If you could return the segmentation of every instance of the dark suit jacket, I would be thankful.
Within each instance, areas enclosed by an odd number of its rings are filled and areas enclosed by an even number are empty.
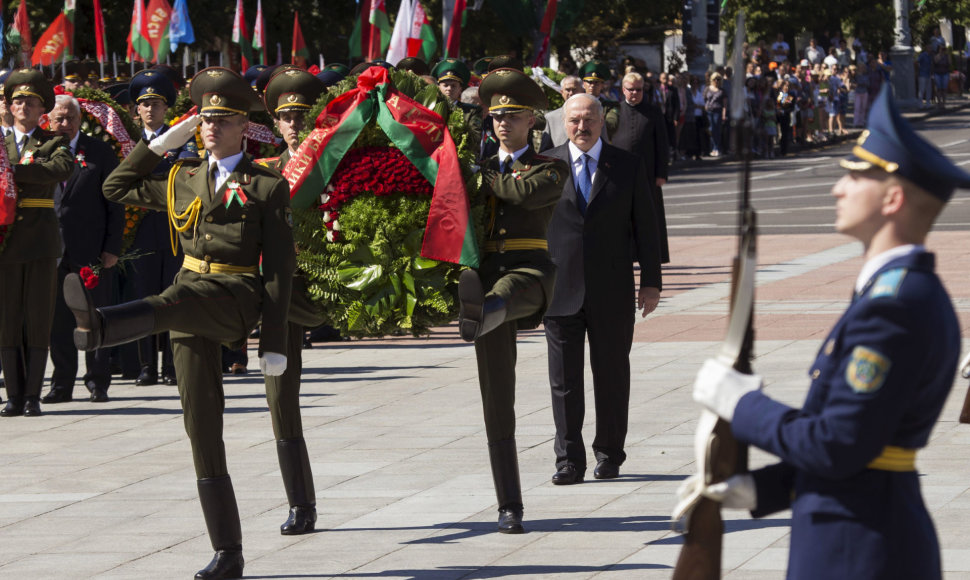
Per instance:
[[[610,143],[617,147],[635,154],[644,160],[650,185],[654,186],[657,178],[668,179],[669,149],[665,118],[660,109],[645,100],[633,107],[624,101],[619,106],[618,124],[611,136]]]
[[[79,267],[98,263],[102,252],[108,252],[116,255],[120,254],[124,222],[124,206],[107,200],[102,194],[102,184],[118,164],[117,156],[110,146],[102,141],[80,134],[77,144],[74,171],[63,188],[59,187],[55,193],[55,208],[59,221],[64,250],[62,258],[73,266]],[[76,158],[83,153],[85,168]]]
[[[587,293],[603,304],[615,304],[622,313],[632,309],[635,302],[632,252],[635,247],[641,260],[640,287],[661,287],[660,256],[655,213],[644,166],[641,160],[631,154],[605,143],[595,173],[591,195],[585,216],[579,210],[567,143],[546,152],[548,156],[564,160],[570,167],[570,179],[566,180],[562,195],[548,229],[549,250],[557,269],[555,289],[545,316],[565,316],[575,314],[582,306]]]

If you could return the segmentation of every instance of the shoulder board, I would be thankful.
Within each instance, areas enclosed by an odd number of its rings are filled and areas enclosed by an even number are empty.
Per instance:
[[[908,270],[905,268],[895,268],[881,273],[876,279],[869,294],[870,299],[884,297],[894,297],[897,295],[902,282]]]
[[[272,166],[264,165],[256,161],[253,161],[252,166],[254,174],[259,174],[268,175],[273,177],[282,179],[282,175],[276,168]]]
[[[179,158],[174,162],[179,162],[184,165],[189,166],[198,166],[202,164],[204,160],[203,158],[195,157],[185,157],[183,158]]]
[[[254,164],[259,165],[265,167],[275,167],[279,160],[279,157],[271,157],[269,158],[262,158],[253,160]]]
[[[536,153],[534,155],[534,160],[541,162],[554,162],[561,161],[557,158],[548,156]]]

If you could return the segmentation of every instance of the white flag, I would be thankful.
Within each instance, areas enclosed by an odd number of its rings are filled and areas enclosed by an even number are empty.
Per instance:
[[[402,0],[395,23],[388,50],[386,59],[391,65],[396,66],[398,62],[407,56],[407,39],[411,36],[413,4],[417,0]]]

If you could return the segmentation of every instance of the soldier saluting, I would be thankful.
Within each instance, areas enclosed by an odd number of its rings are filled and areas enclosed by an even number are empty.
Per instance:
[[[222,434],[224,399],[222,380],[220,342],[238,349],[261,318],[260,365],[265,375],[281,375],[286,368],[286,324],[294,263],[288,183],[275,171],[255,164],[243,153],[242,146],[249,112],[262,107],[245,79],[229,69],[209,68],[194,76],[190,93],[201,115],[190,117],[148,143],[141,142],[104,184],[104,195],[113,201],[169,212],[174,242],[182,245],[186,257],[173,285],[160,294],[112,307],[95,309],[76,274],[65,279],[64,298],[78,321],[75,339],[79,349],[86,350],[120,344],[163,331],[170,331],[186,430],[191,443],[202,509],[216,556],[195,578],[209,579],[241,577],[243,568],[240,519],[227,467]],[[193,136],[199,121],[207,158],[177,161],[166,176],[152,173],[166,151],[180,146]]]
[[[461,337],[475,344],[491,466],[499,507],[498,531],[504,533],[522,533],[523,508],[517,458],[514,403],[515,387],[516,334],[518,328],[534,328],[540,322],[554,286],[555,268],[548,252],[546,229],[561,196],[568,169],[564,161],[538,155],[529,143],[530,129],[535,125],[535,110],[547,107],[547,100],[541,88],[521,71],[507,68],[491,72],[480,87],[480,94],[492,117],[500,148],[483,166],[483,187],[491,213],[486,233],[485,256],[478,270],[467,270],[462,273],[459,284],[460,311],[459,326]]]

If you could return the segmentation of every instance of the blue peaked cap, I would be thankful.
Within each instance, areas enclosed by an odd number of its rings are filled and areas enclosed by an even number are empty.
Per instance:
[[[133,101],[137,103],[144,99],[155,98],[162,99],[168,107],[172,107],[175,103],[176,97],[176,90],[173,83],[165,73],[152,69],[146,69],[137,73],[131,80],[129,84],[129,94]]]
[[[875,168],[903,177],[945,202],[949,201],[956,188],[970,188],[970,175],[955,165],[938,149],[915,132],[896,107],[889,84],[885,82],[870,111],[867,127],[853,149],[851,158],[841,161],[842,166],[851,170],[864,170]]]

